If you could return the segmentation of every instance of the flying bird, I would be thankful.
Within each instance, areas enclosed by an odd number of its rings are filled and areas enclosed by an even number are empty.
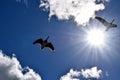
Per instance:
[[[46,47],[50,48],[53,52],[54,51],[54,47],[52,43],[50,42],[48,42],[49,36],[44,40],[42,38],[38,39],[32,43],[35,44],[37,43],[41,45],[41,50],[42,50]]]
[[[114,20],[113,18],[112,22],[108,23],[110,22],[108,22],[104,19],[100,17],[96,17],[98,16],[94,17],[99,21],[106,27],[106,31],[108,31],[110,27],[111,28],[116,28],[118,26],[115,24],[113,24]]]

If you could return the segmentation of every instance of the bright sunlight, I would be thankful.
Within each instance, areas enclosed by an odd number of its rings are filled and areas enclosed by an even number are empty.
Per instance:
[[[87,38],[86,38],[88,43],[94,46],[98,46],[98,47],[105,44],[105,36],[103,31],[99,29],[92,29],[88,31],[87,32]]]

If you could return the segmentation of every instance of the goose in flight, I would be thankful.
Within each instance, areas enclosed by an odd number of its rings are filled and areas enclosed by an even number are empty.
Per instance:
[[[112,22],[108,23],[110,22],[108,22],[104,19],[100,17],[95,16],[97,17],[94,18],[96,19],[102,23],[106,28],[106,32],[107,30],[108,32],[109,28],[116,28],[118,26],[115,24],[113,24],[114,20],[113,18]]]
[[[54,51],[54,47],[51,42],[48,42],[49,36],[44,40],[41,38],[34,41],[33,44],[36,44],[37,43],[41,45],[41,50],[42,50],[46,47],[50,48],[53,52]]]

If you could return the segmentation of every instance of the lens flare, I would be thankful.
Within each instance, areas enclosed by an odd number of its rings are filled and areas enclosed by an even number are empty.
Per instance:
[[[100,46],[105,44],[105,35],[103,31],[99,29],[92,29],[88,31],[87,30],[86,40],[90,45],[95,46]]]

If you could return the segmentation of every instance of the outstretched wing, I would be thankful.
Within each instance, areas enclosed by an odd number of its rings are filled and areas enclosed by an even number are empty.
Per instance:
[[[53,51],[54,51],[54,46],[51,44],[53,43],[49,43],[45,46],[48,47]]]
[[[40,39],[38,39],[32,43],[35,44],[37,43],[42,44],[43,42],[43,41],[40,37]]]
[[[99,21],[105,26],[107,26],[108,22],[104,19],[100,17],[96,17],[98,16],[94,17]]]

